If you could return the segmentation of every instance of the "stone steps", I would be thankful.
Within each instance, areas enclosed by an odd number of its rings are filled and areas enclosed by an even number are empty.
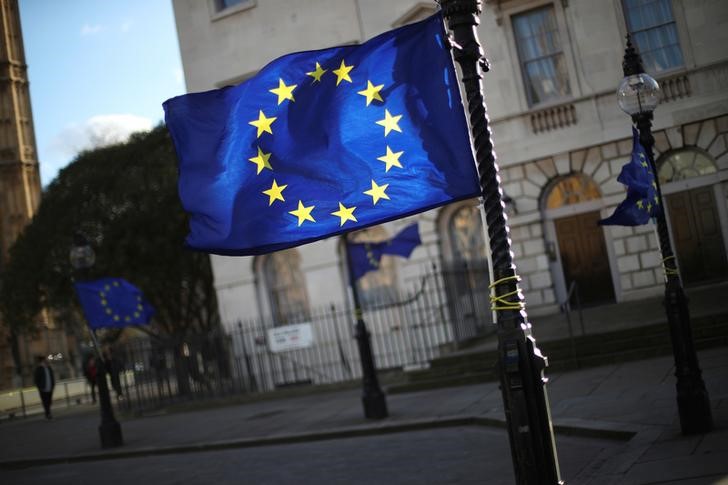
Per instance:
[[[672,349],[667,322],[642,327],[625,329],[604,333],[574,337],[573,345],[576,355],[572,351],[572,342],[569,338],[537,343],[543,353],[547,356],[549,363],[548,372],[560,372],[584,368],[650,358],[672,354]],[[408,372],[405,383],[389,386],[386,391],[390,394],[480,383],[497,380],[498,375],[495,369],[497,358],[497,350],[482,350],[443,356],[431,362],[430,368]],[[728,313],[696,318],[691,320],[694,341],[696,349],[702,349],[728,345]]]

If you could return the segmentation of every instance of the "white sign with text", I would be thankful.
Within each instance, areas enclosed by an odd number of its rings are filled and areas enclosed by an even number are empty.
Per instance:
[[[313,343],[313,335],[311,323],[301,323],[292,325],[277,327],[268,330],[268,344],[271,352],[280,352],[310,347]]]

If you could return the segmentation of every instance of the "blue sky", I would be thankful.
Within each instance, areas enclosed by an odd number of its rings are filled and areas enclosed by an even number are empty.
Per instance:
[[[102,144],[125,139],[129,133],[154,126],[163,119],[162,102],[168,98],[185,92],[171,0],[20,0],[19,2],[37,145],[43,186],[47,185],[56,175],[58,170],[70,162],[79,150],[94,144]]]

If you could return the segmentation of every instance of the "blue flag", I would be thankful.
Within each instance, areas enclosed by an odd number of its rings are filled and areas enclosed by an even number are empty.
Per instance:
[[[131,325],[138,325],[147,324],[154,313],[153,307],[147,302],[138,288],[121,278],[104,278],[98,280],[79,282],[73,284],[90,328],[94,329],[108,327],[123,327]]]
[[[185,243],[190,247],[217,254],[246,255],[267,253],[411,215],[455,201],[481,195],[465,116],[441,14],[383,34],[363,44],[290,54],[271,62],[252,78],[237,86],[172,98],[164,103],[166,121],[179,158],[179,193],[183,206],[190,216],[190,232]]]
[[[646,224],[650,218],[658,215],[661,210],[660,201],[657,195],[655,176],[652,170],[646,151],[639,141],[639,133],[633,126],[633,148],[630,161],[623,166],[617,180],[627,186],[627,197],[615,210],[612,215],[599,221],[599,225],[615,225],[632,226]]]
[[[420,245],[421,241],[419,233],[418,224],[416,223],[406,227],[390,240],[378,243],[347,243],[350,256],[351,266],[350,270],[355,280],[359,279],[368,272],[379,268],[381,258],[383,254],[397,255],[408,258],[416,246]]]

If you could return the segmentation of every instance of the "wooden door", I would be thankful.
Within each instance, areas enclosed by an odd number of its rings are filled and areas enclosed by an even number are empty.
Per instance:
[[[703,187],[670,195],[667,198],[675,251],[684,284],[690,284],[728,278],[728,263],[712,187]]]
[[[596,224],[600,217],[599,211],[564,218],[555,220],[555,225],[567,290],[574,280],[577,284],[582,304],[592,304],[614,302],[614,291],[603,232],[601,227]]]

